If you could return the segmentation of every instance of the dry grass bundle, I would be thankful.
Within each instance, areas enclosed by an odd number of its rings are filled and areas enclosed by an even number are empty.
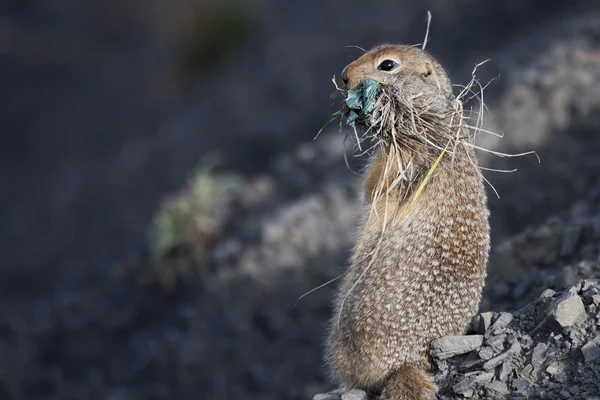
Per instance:
[[[392,201],[404,203],[412,195],[411,199],[398,215],[393,217],[396,221],[403,218],[424,188],[444,157],[450,157],[451,173],[454,169],[454,159],[458,153],[466,154],[474,168],[498,196],[496,189],[482,174],[482,170],[501,172],[512,172],[516,170],[494,170],[479,166],[475,158],[471,156],[473,150],[485,151],[501,157],[513,157],[531,154],[538,155],[533,151],[517,154],[500,153],[476,145],[476,136],[482,133],[503,136],[483,128],[484,113],[487,109],[484,102],[484,90],[489,84],[482,86],[476,76],[476,70],[487,61],[475,65],[470,80],[453,99],[421,92],[416,95],[409,95],[412,91],[403,89],[415,77],[409,76],[401,78],[392,85],[379,85],[367,80],[359,89],[345,91],[337,85],[333,96],[343,95],[344,100],[340,109],[333,117],[347,118],[347,125],[353,130],[356,141],[356,156],[371,154],[378,148],[385,153],[386,164],[382,176],[372,195],[372,214],[382,220],[384,230],[389,220],[388,210],[399,208],[387,206],[391,194],[401,195]],[[382,216],[376,206],[383,198],[386,205]],[[367,99],[367,93],[372,93],[375,86],[378,94],[370,96],[374,104],[362,100]]]

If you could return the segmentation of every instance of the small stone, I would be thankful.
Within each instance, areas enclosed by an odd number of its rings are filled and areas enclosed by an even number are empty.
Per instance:
[[[590,290],[595,284],[596,283],[595,281],[590,279],[586,279],[581,282],[581,285],[580,292],[586,292]]]
[[[324,394],[318,394],[314,396],[313,395],[313,400],[340,400],[341,398],[339,394],[335,393],[326,393]]]
[[[555,362],[550,363],[546,369],[546,372],[550,375],[552,376],[557,374],[559,370],[559,366],[558,362],[553,361]]]
[[[507,351],[507,352],[501,354],[487,361],[483,364],[483,369],[486,370],[492,370],[498,366],[499,365],[503,363],[510,354],[511,353]]]
[[[491,359],[494,355],[494,353],[493,349],[489,346],[485,346],[480,349],[478,353],[480,359],[481,358],[483,360],[487,360]]]
[[[524,379],[516,379],[512,381],[512,387],[518,392],[522,392],[526,391],[531,384],[530,382]]]
[[[572,285],[574,286],[569,287],[568,292],[572,293],[573,294],[578,294],[578,287],[576,285]]]
[[[585,344],[581,349],[584,359],[586,363],[595,361],[600,359],[600,346],[597,344],[600,343],[600,336],[599,336]]]
[[[483,335],[465,335],[461,336],[448,336],[431,341],[431,355],[443,360],[457,355],[464,354],[477,349],[483,344]]]
[[[516,339],[512,344],[508,351],[510,354],[517,355],[521,353],[522,352],[522,348],[520,344]]]
[[[568,389],[571,394],[575,396],[579,395],[581,392],[579,386],[575,385],[568,388]]]
[[[579,322],[587,316],[582,299],[578,295],[568,291],[556,300],[550,312],[550,316],[556,323],[562,327],[566,327],[571,326]]]
[[[596,294],[592,296],[592,301],[596,306],[600,305],[600,294]]]
[[[486,388],[493,391],[503,395],[509,394],[508,389],[505,383],[500,381],[492,381],[486,385]]]
[[[533,339],[528,335],[524,335],[521,337],[521,341],[524,348],[529,349],[533,344]]]
[[[568,390],[564,389],[560,391],[560,396],[563,398],[567,399],[572,397],[572,396]]]
[[[472,352],[466,356],[464,360],[460,363],[459,368],[461,371],[465,371],[470,369],[475,366],[483,363],[483,362],[476,353]]]
[[[513,315],[509,313],[505,312],[502,312],[491,327],[490,330],[496,334],[502,332],[510,323],[513,319]]]
[[[561,342],[563,340],[563,336],[561,334],[557,334],[553,337],[556,342]]]
[[[548,348],[548,346],[547,345],[543,343],[539,343],[534,349],[532,355],[531,361],[532,365],[536,368],[539,368],[544,362],[546,358],[545,359],[545,354]]]
[[[472,387],[474,387],[476,383],[476,376],[471,376],[462,379],[452,387],[452,389],[455,393],[460,394],[464,394],[465,392],[472,391]]]
[[[433,360],[438,370],[443,372],[447,372],[448,368],[448,364],[445,360],[441,360],[436,358],[436,359]]]
[[[467,376],[452,387],[453,391],[458,394],[463,394],[468,391],[474,389],[476,385],[489,382],[494,378],[494,373],[480,373],[476,375],[471,375]]]
[[[492,336],[486,339],[485,343],[490,346],[494,349],[495,353],[500,353],[504,351],[504,343],[506,339],[507,335],[500,335],[496,336]]]
[[[505,360],[502,365],[501,369],[500,370],[499,379],[503,382],[507,380],[513,369],[512,364],[509,360]]]
[[[554,290],[550,289],[545,289],[540,296],[541,299],[545,299],[552,298],[556,293]]]
[[[488,329],[491,325],[492,316],[492,312],[486,312],[479,314],[476,318],[476,323],[474,324],[474,328],[475,332],[482,335],[485,334]]]
[[[525,377],[527,378],[531,378],[534,367],[530,364],[528,364],[521,369],[520,374],[520,375]]]
[[[570,326],[563,329],[563,333],[571,340],[573,341],[577,341],[579,336],[577,330],[573,327]]]
[[[352,390],[346,392],[341,395],[341,399],[344,400],[368,400],[367,394],[364,391],[356,389],[352,389]]]

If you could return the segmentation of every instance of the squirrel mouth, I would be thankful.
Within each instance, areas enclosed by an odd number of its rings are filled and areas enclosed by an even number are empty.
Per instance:
[[[374,110],[378,95],[380,92],[380,83],[372,80],[365,80],[358,88],[348,90],[347,93],[344,104],[344,113],[346,117],[346,123],[350,126],[354,128],[357,124],[362,125],[366,125],[369,118]]]

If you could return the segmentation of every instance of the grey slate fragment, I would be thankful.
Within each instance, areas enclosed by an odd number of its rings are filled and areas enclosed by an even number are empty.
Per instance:
[[[550,311],[550,316],[556,323],[562,327],[566,327],[574,325],[584,319],[587,315],[585,309],[582,299],[576,294],[569,291],[558,298],[553,305]]]
[[[509,349],[508,352],[513,355],[520,354],[522,350],[522,348],[518,340],[515,340]]]
[[[341,398],[341,396],[339,394],[335,393],[326,393],[324,394],[318,394],[313,397],[313,400],[340,400]]]
[[[509,313],[505,312],[502,312],[491,327],[490,330],[495,333],[504,330],[510,323],[513,319],[513,315]]]
[[[501,370],[500,368],[499,379],[504,382],[505,382],[511,373],[513,369],[512,364],[509,360],[505,360],[502,365]]]
[[[522,379],[515,379],[512,383],[512,387],[518,392],[522,392],[527,390],[531,384],[528,380]]]
[[[463,336],[449,336],[434,340],[431,343],[431,353],[433,356],[443,360],[457,355],[464,354],[477,349],[483,344],[483,336],[479,335],[465,335]]]
[[[476,333],[484,335],[491,325],[492,316],[492,312],[485,312],[480,314],[476,317],[474,329]]]
[[[486,339],[485,343],[490,346],[494,349],[496,353],[500,353],[500,352],[504,351],[504,343],[506,339],[507,335],[502,335],[492,336]]]
[[[533,339],[528,335],[523,335],[521,338],[522,343],[523,341],[523,346],[527,349],[531,348],[531,347],[533,344]]]
[[[452,388],[454,392],[458,394],[462,394],[472,389],[478,384],[490,382],[494,377],[494,373],[482,373],[477,375],[470,375],[464,378],[456,384]]]
[[[534,349],[532,353],[531,363],[535,368],[539,368],[544,362],[546,358],[545,356],[546,350],[547,352],[548,347],[547,345],[543,343],[539,343]]]
[[[481,358],[483,360],[487,360],[491,359],[494,355],[494,353],[493,349],[489,346],[485,346],[481,348],[478,353],[480,359]]]
[[[581,349],[584,359],[586,363],[595,361],[600,359],[600,345],[599,347],[600,340],[600,336],[599,336],[585,344]]]
[[[570,386],[568,389],[571,394],[576,396],[580,394],[580,389],[578,385],[573,385],[575,386]]]
[[[590,279],[586,279],[581,282],[580,292],[586,292],[590,290],[592,286],[593,286],[597,283],[594,280]]]
[[[546,371],[548,374],[552,375],[552,376],[557,374],[559,370],[559,366],[558,362],[554,361],[547,366]]]
[[[509,350],[487,361],[483,364],[483,369],[486,370],[492,370],[498,366],[499,365],[503,363],[510,354]]]
[[[470,390],[475,386],[476,382],[476,376],[472,376],[464,378],[454,385],[452,389],[455,393],[460,394],[462,394]]]
[[[520,376],[530,379],[534,369],[533,365],[529,364],[526,364],[520,371]]]
[[[368,400],[367,394],[364,391],[356,389],[352,389],[352,390],[346,392],[342,394],[341,399],[344,400]]]
[[[550,289],[545,289],[540,296],[540,298],[546,299],[548,298],[552,298],[556,293],[554,290]]]
[[[595,305],[599,305],[600,303],[600,294],[597,294],[592,296],[592,301]]]
[[[507,386],[504,382],[499,381],[495,380],[485,385],[488,390],[491,390],[500,394],[505,395],[509,393]]]
[[[572,396],[568,390],[564,389],[560,391],[560,393],[561,397],[567,399],[572,397]]]
[[[465,371],[470,369],[475,366],[478,365],[482,364],[483,362],[476,353],[472,352],[472,353],[468,354],[461,363],[460,362],[459,368],[461,371]]]

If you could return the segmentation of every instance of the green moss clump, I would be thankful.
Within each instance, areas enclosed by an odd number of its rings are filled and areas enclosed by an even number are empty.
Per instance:
[[[173,287],[178,278],[192,275],[200,268],[210,262],[210,251],[215,242],[223,232],[231,212],[231,204],[242,183],[241,177],[230,174],[216,174],[206,168],[202,168],[193,177],[185,188],[179,193],[166,199],[161,205],[156,213],[151,225],[150,233],[151,269],[144,273],[145,280],[157,281],[165,288]]]

